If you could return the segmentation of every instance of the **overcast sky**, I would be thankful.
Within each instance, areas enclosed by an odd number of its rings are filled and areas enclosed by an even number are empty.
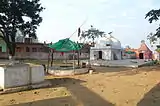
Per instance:
[[[41,15],[43,17],[43,21],[37,31],[37,33],[38,37],[41,42],[45,41],[50,42],[55,42],[61,39],[69,37],[86,19],[86,23],[82,26],[82,30],[87,30],[92,25],[100,30],[104,31],[107,33],[111,31],[113,31],[113,36],[120,40],[123,46],[129,45],[136,48],[139,47],[141,39],[142,40],[146,40],[146,36],[151,32],[155,32],[156,28],[159,25],[155,23],[151,24],[145,19],[145,15],[149,10],[154,9],[159,9],[160,7],[160,1],[158,0],[41,0],[43,6],[46,8]],[[77,33],[70,39],[76,40]]]

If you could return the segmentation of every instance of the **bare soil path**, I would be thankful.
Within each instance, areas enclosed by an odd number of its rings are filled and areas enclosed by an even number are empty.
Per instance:
[[[34,90],[15,93],[10,94],[0,95],[0,106],[4,106],[8,105],[15,106],[160,106],[160,67],[158,66],[152,66],[148,67],[144,67],[136,69],[126,68],[114,68],[98,67],[96,68],[97,72],[96,74],[89,75],[89,74],[74,76],[60,78],[58,77],[47,76],[47,79],[51,81],[53,85],[52,87],[48,88],[38,89]]]

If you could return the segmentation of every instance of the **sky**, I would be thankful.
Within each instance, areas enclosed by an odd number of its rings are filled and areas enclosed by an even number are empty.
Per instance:
[[[73,34],[73,35],[71,39],[76,41],[77,39],[77,34],[78,33],[72,34],[74,33],[81,24],[84,23],[82,27],[81,26],[81,30],[85,30],[89,29],[92,24],[95,28],[96,28],[107,33],[113,31],[113,36],[120,40],[123,47],[129,45],[130,47],[137,48],[140,46],[141,40],[145,40],[149,46],[149,44],[147,40],[147,35],[151,32],[155,32],[156,28],[158,27],[158,23],[156,23],[150,24],[146,18],[145,20],[145,14],[152,9],[159,9],[160,7],[160,1],[158,0],[41,0],[42,5],[46,8],[41,14],[42,18],[43,16],[43,21],[37,31],[37,35],[39,39],[40,42],[55,42],[61,39],[67,38],[71,36]]]

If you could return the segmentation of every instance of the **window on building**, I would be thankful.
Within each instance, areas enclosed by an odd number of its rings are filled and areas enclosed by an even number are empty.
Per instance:
[[[30,52],[30,48],[28,47],[26,47],[26,52]]]
[[[106,44],[106,46],[112,46],[110,44]]]
[[[16,47],[16,52],[21,52],[22,51],[20,47]]]
[[[37,48],[32,48],[32,52],[37,52]]]

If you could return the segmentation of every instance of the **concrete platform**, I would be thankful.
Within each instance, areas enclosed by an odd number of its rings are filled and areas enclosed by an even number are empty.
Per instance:
[[[154,62],[150,61],[147,61],[139,59],[127,59],[125,60],[115,60],[111,61],[99,60],[92,60],[91,63],[92,66],[98,66],[113,67],[126,67],[137,68],[143,66],[150,65]]]

